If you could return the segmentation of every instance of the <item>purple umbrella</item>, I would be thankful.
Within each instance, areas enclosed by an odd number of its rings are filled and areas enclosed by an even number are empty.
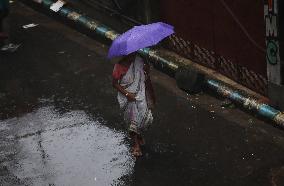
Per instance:
[[[174,33],[173,26],[160,22],[149,24],[147,25],[135,26],[131,29],[116,38],[113,42],[109,50],[108,54],[108,58],[110,58],[118,56],[127,55],[140,49],[151,46],[155,45],[163,39],[168,36]]]

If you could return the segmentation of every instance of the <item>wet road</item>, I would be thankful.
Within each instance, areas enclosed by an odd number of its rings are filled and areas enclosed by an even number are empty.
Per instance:
[[[17,52],[9,55],[0,54],[0,161],[0,185],[40,185],[73,186],[82,185],[86,186],[125,185],[151,186],[168,185],[222,185],[279,186],[284,184],[284,132],[237,109],[221,108],[219,100],[205,94],[195,95],[189,95],[177,89],[174,80],[154,70],[152,72],[152,77],[157,96],[157,106],[154,113],[155,120],[151,129],[146,136],[147,145],[144,149],[144,156],[135,162],[129,153],[129,140],[125,131],[126,127],[124,123],[116,101],[116,94],[111,85],[111,73],[115,60],[109,62],[106,58],[107,47],[55,21],[24,7],[20,4],[14,3],[10,26],[12,41],[22,44]],[[24,30],[20,26],[37,22],[39,26]]]

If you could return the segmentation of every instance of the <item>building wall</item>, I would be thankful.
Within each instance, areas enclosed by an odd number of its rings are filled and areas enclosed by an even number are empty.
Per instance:
[[[147,0],[82,0],[90,2],[97,2],[118,11],[122,14],[136,20],[140,23],[163,21],[175,26],[176,34],[167,41],[165,46],[181,55],[201,64],[214,69],[240,83],[264,95],[267,95],[267,76],[265,23],[264,18],[264,4],[263,0],[214,0],[210,1],[206,0],[157,0],[153,1]]]
[[[262,0],[247,1],[233,0],[214,0],[210,1],[204,0],[174,0],[164,0],[161,6],[161,15],[163,20],[175,26],[178,35],[185,39],[195,43],[202,47],[215,52],[229,59],[234,63],[236,63],[246,67],[266,77],[265,46],[265,30],[263,4]]]

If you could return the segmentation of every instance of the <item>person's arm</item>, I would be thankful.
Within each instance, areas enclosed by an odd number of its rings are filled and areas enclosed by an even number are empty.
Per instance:
[[[128,92],[120,85],[119,86],[118,80],[114,79],[113,78],[112,84],[115,89],[125,96],[127,96],[125,97],[129,100],[127,101],[136,101],[135,96],[135,94]]]

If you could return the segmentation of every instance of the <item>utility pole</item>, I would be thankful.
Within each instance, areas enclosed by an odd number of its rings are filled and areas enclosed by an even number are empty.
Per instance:
[[[283,1],[279,0],[264,0],[264,11],[265,27],[266,41],[266,57],[267,67],[268,89],[268,96],[273,103],[277,106],[283,110],[284,108],[284,77],[283,46],[283,31],[283,23],[281,23],[281,15],[283,7]]]
[[[140,0],[141,4],[142,4],[141,7],[143,7],[143,21],[146,25],[147,24],[155,22],[160,21],[160,13],[161,3],[163,3],[163,1],[159,0]]]
[[[144,1],[143,5],[144,3],[144,17],[145,15],[144,19],[146,20],[144,20],[146,24],[149,24],[151,21],[151,9],[150,0],[142,0]]]

